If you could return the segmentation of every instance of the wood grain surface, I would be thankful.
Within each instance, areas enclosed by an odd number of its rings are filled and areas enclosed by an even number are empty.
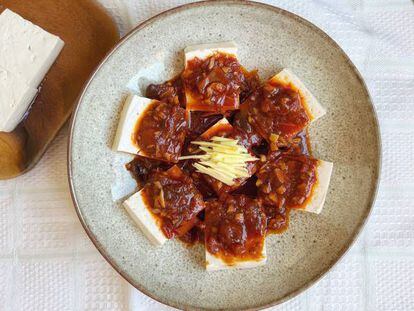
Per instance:
[[[66,43],[56,62],[49,71],[41,85],[40,90],[27,116],[15,130],[10,133],[0,132],[0,179],[8,179],[19,175],[32,168],[39,160],[49,144],[69,117],[75,104],[77,98],[84,84],[98,63],[119,39],[119,32],[114,22],[100,5],[91,0],[0,0],[0,14],[4,9],[8,8],[53,34],[57,35]]]

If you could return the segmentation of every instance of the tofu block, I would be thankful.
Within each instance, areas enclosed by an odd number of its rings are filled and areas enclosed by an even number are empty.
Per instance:
[[[234,130],[233,126],[229,123],[227,119],[223,117],[222,119],[217,122],[207,130],[201,134],[198,140],[204,140],[209,141],[212,137],[216,136],[233,138]],[[202,176],[206,182],[214,191],[219,196],[225,193],[231,192],[239,188],[246,182],[248,178],[240,178],[236,179],[234,184],[230,186],[222,182],[211,176],[202,173]],[[246,167],[250,175],[250,176],[254,174],[256,170],[255,162],[248,162]],[[189,151],[193,151],[198,147],[193,147]]]
[[[313,95],[307,88],[302,81],[288,69],[284,69],[276,75],[269,80],[275,82],[292,87],[296,91],[300,94],[303,103],[309,115],[310,121],[312,122],[316,120],[326,114],[326,110],[324,109]]]
[[[18,76],[0,67],[0,132],[12,132],[19,123],[35,97],[37,93],[37,89],[30,86]]]
[[[160,101],[132,95],[127,98],[122,111],[117,131],[113,145],[113,149],[120,151],[143,156],[172,163],[178,163],[185,140],[188,126],[186,116],[186,111],[178,105],[173,105]]]
[[[317,173],[317,183],[314,187],[312,194],[313,195],[309,198],[308,202],[304,208],[298,210],[301,210],[318,214],[322,211],[328,190],[331,176],[333,168],[333,163],[321,160],[318,160]]]
[[[242,73],[242,69],[234,65],[237,61],[237,47],[234,42],[221,42],[219,43],[213,43],[190,46],[184,49],[185,57],[185,68],[182,75],[187,111],[206,111],[219,113],[223,113],[230,110],[234,110],[239,108],[240,85],[234,82],[235,76]],[[227,55],[208,59],[215,53],[221,53]],[[201,61],[190,62],[196,58]],[[234,72],[228,73],[231,67]]]
[[[232,269],[248,269],[257,267],[265,265],[267,260],[266,253],[266,245],[264,244],[262,251],[262,258],[257,260],[251,260],[241,261],[235,262],[231,265],[224,261],[219,257],[217,257],[212,254],[208,252],[207,247],[205,252],[206,264],[206,270],[209,271],[227,270]]]
[[[185,64],[196,57],[200,59],[204,59],[209,57],[214,53],[219,52],[233,55],[237,57],[237,47],[234,41],[228,41],[226,42],[211,43],[205,44],[200,44],[187,47],[184,49],[185,57]]]
[[[129,95],[124,104],[121,114],[116,134],[113,145],[113,150],[134,154],[140,154],[140,148],[133,142],[132,137],[134,133],[136,124],[138,120],[141,113],[150,105],[153,100],[131,94]]]
[[[0,67],[5,69],[24,80],[26,84],[34,88],[38,87],[46,74],[55,61],[63,47],[64,43],[60,38],[46,31],[30,22],[8,9],[6,9],[0,16]]]
[[[37,93],[37,88],[63,48],[64,43],[60,38],[49,33],[21,17],[8,9],[6,9],[0,16],[0,109],[1,113],[0,118],[0,131],[11,132],[21,121],[31,104]]]
[[[211,271],[231,269],[244,269],[257,267],[266,264],[266,226],[267,220],[265,211],[260,200],[253,199],[244,195],[229,195],[223,200],[211,200],[206,203],[204,225],[206,270]]]
[[[130,216],[139,227],[143,233],[153,245],[158,246],[164,244],[167,240],[164,234],[160,228],[158,219],[153,215],[146,205],[145,200],[143,196],[143,190],[139,191],[126,200],[123,204],[124,207]]]

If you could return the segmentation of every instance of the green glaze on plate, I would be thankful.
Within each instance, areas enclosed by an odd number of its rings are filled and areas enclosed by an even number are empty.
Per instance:
[[[350,246],[365,222],[372,206],[378,183],[380,163],[380,139],[376,115],[364,83],[354,66],[335,42],[315,26],[293,14],[268,5],[237,1],[215,1],[191,4],[168,11],[143,23],[123,39],[97,70],[84,90],[73,118],[69,147],[68,169],[72,193],[78,215],[88,234],[103,255],[132,285],[160,302],[179,308],[192,309],[256,309],[280,303],[296,295],[314,283],[335,264]],[[334,162],[334,169],[324,209],[320,215],[297,212],[292,213],[289,230],[281,235],[272,235],[267,238],[268,261],[265,266],[249,270],[224,271],[208,273],[204,268],[204,252],[201,246],[189,248],[177,241],[171,241],[159,248],[152,247],[121,206],[122,197],[133,191],[133,183],[123,166],[131,157],[111,151],[111,145],[123,100],[131,88],[138,92],[149,82],[160,82],[172,77],[183,68],[183,49],[188,45],[233,40],[238,44],[240,62],[249,69],[258,68],[261,76],[266,79],[284,68],[290,68],[308,87],[329,112],[309,127],[314,157]]]

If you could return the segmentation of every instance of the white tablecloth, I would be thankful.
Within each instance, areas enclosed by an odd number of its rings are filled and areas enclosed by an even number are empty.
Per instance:
[[[296,0],[264,1],[287,9],[308,19],[323,29],[341,45],[362,73],[368,85],[380,118],[383,146],[383,163],[381,187],[372,217],[356,244],[341,262],[319,283],[296,298],[271,310],[385,310],[414,310],[414,89],[414,4],[408,0]],[[0,182],[0,310],[171,310],[131,288],[101,257],[86,236],[74,212],[68,190],[66,168],[66,147],[68,130],[64,127],[37,167],[25,175],[13,180]],[[181,0],[100,0],[116,19],[123,33],[140,22],[164,10],[191,1]]]

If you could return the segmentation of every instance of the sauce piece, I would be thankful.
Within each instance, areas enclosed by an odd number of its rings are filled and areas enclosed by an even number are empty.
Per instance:
[[[277,150],[273,151],[269,150],[266,153],[265,149],[261,154],[267,154],[267,158],[272,158],[274,159],[282,153],[290,154],[295,155],[304,155],[311,156],[311,149],[308,132],[308,129],[306,128],[290,139],[283,144],[278,144]]]
[[[310,156],[311,154],[311,149],[308,132],[307,128],[297,134],[291,141],[291,143],[287,151],[287,153],[300,155],[301,154]]]
[[[205,218],[205,244],[208,252],[220,258],[230,265],[240,261],[255,260],[261,259],[266,231],[266,215],[259,201],[242,195],[236,196],[229,196],[222,202],[215,200],[206,203]]]
[[[148,180],[151,174],[158,171],[164,171],[170,168],[172,166],[165,162],[145,157],[137,155],[131,162],[126,164],[126,167],[136,181],[139,187],[142,188]]]
[[[286,230],[287,230],[289,223],[289,217],[291,209],[284,207],[279,208],[278,206],[274,205],[264,205],[265,212],[267,217],[267,225],[268,233],[274,233],[278,234],[282,233]]]
[[[247,116],[249,123],[251,123],[258,133],[270,143],[276,143],[280,137],[282,145],[284,145],[284,141],[288,140],[306,127],[310,120],[299,93],[288,86],[269,81],[251,95],[246,100],[241,108]]]
[[[178,162],[187,132],[187,123],[185,117],[185,110],[179,106],[168,104],[164,102],[154,101],[143,113],[137,123],[133,137],[134,143],[140,148],[143,155],[152,158],[169,162]]]
[[[151,84],[147,87],[146,92],[146,98],[154,99],[166,102],[170,104],[174,104],[178,105],[178,103],[181,107],[185,107],[185,96],[181,76],[179,75],[166,82],[159,84]]]
[[[280,151],[270,153],[265,164],[260,169],[256,175],[258,179],[256,183],[258,190],[258,196],[263,202],[267,220],[268,232],[275,233],[281,233],[287,229],[289,224],[289,215],[292,208],[303,208],[310,197],[314,186],[317,181],[316,170],[317,164],[317,160],[305,155],[309,150],[307,146],[307,132],[303,131],[301,135],[298,135],[299,140],[284,152]]]
[[[194,140],[206,131],[223,117],[222,115],[209,112],[195,111],[190,112],[189,124],[188,141]]]
[[[196,171],[195,167],[193,166],[194,160],[183,160],[185,161],[180,161],[177,165],[188,175],[192,178],[194,185],[202,195],[205,201],[206,200],[217,197],[215,193],[210,186],[205,180],[202,174]]]
[[[260,169],[256,175],[258,179],[256,184],[258,187],[259,198],[263,200],[266,205],[272,205],[277,206],[281,211],[283,207],[292,208],[302,208],[311,194],[313,188],[317,180],[317,160],[304,155],[291,155],[283,153],[274,159],[270,158]]]
[[[177,166],[175,166],[164,172],[156,172],[151,176],[150,180],[143,189],[144,199],[149,209],[158,220],[161,228],[166,237],[170,239],[174,237],[183,235],[191,229],[198,221],[197,214],[203,210],[205,206],[202,195],[195,187],[191,178],[187,175]]]
[[[233,55],[221,53],[216,53],[205,59],[195,58],[187,62],[186,67],[181,76],[183,81],[186,95],[186,106],[187,110],[203,111],[207,111],[219,113],[223,113],[229,110],[234,110],[239,108],[239,98],[241,91],[241,86],[246,80],[243,70],[236,57]]]
[[[204,243],[205,238],[204,237],[204,224],[205,223],[201,222],[196,224],[193,228],[183,235],[179,237],[180,241],[181,241],[190,246],[196,245],[198,243]]]
[[[249,72],[243,66],[242,68],[244,75],[244,79],[242,80],[240,98],[240,103],[243,103],[253,92],[254,91],[260,87],[260,80],[257,69]]]
[[[254,147],[261,145],[263,141],[263,139],[260,135],[247,120],[247,117],[240,112],[238,112],[235,116],[232,124],[235,129],[242,133],[239,133],[240,137],[242,143],[246,148],[251,149]]]

